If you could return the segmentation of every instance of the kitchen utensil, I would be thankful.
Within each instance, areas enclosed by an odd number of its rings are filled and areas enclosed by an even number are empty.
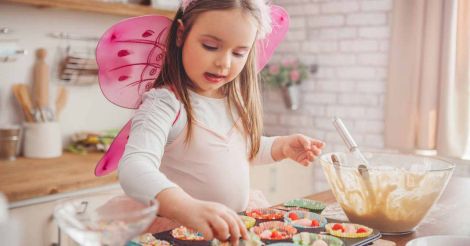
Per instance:
[[[33,112],[33,108],[30,96],[28,91],[26,85],[22,84],[14,84],[12,87],[13,94],[20,105],[24,114],[26,122],[31,122],[35,121],[34,119]]]
[[[55,103],[55,110],[56,108],[55,115],[57,121],[65,105],[68,98],[68,92],[65,87],[61,86],[58,89],[57,95]]]
[[[39,48],[36,53],[37,60],[34,66],[34,82],[33,91],[35,96],[34,99],[36,110],[38,110],[40,115],[43,122],[50,121],[54,119],[52,110],[49,106],[49,68],[45,61],[45,58],[47,54],[46,50],[42,48]]]
[[[368,163],[367,159],[364,156],[359,149],[358,145],[356,143],[352,137],[350,133],[344,124],[342,120],[338,117],[334,117],[333,121],[333,125],[334,125],[337,131],[346,145],[349,151],[359,158],[363,163],[363,164],[362,168],[367,167]]]

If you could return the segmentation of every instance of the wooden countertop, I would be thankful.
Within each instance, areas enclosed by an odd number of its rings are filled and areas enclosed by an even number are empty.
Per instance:
[[[470,196],[467,194],[470,189],[470,178],[451,178],[449,183],[443,194],[434,207],[416,229],[415,232],[406,235],[398,236],[382,236],[383,239],[395,242],[397,246],[405,245],[409,241],[419,237],[435,235],[470,235]],[[331,191],[323,192],[308,196],[307,198],[329,203],[335,203],[336,201]]]
[[[104,153],[93,153],[85,155],[80,155],[68,153],[64,153],[61,157],[50,159],[35,159],[19,158],[14,161],[0,161],[0,192],[4,193],[10,202],[14,202],[58,193],[69,192],[111,184],[117,183],[117,177],[116,172],[103,177],[96,177],[94,174],[94,167]]]

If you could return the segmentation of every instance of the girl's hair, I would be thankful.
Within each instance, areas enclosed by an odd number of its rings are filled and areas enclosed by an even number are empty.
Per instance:
[[[183,67],[182,58],[182,45],[178,48],[177,41],[178,20],[183,21],[185,28],[182,37],[183,43],[199,15],[205,12],[215,10],[225,10],[237,8],[241,8],[251,14],[257,22],[258,26],[257,39],[262,38],[271,31],[271,26],[269,14],[269,8],[263,0],[194,0],[183,10],[181,7],[177,12],[170,28],[167,40],[167,49],[161,72],[156,80],[155,87],[170,87],[175,91],[176,95],[183,104],[187,113],[187,128],[186,143],[190,139],[192,130],[193,114],[188,91],[188,88],[194,88],[194,84],[190,80]],[[223,93],[227,96],[229,105],[234,105],[241,119],[243,126],[245,135],[250,144],[249,159],[251,160],[255,157],[259,150],[262,131],[262,116],[261,97],[258,82],[258,76],[256,72],[256,52],[255,45],[250,51],[245,65],[239,75],[232,81],[224,85],[222,89]]]

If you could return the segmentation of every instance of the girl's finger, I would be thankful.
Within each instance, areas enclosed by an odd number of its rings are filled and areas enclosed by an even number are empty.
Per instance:
[[[249,238],[247,230],[244,223],[238,214],[231,210],[230,210],[232,217],[234,217],[240,229],[240,232],[241,236],[244,240],[248,240]]]
[[[226,221],[222,218],[218,216],[213,216],[210,221],[211,229],[212,227],[213,231],[214,237],[221,241],[225,241],[230,236],[229,227],[229,226]]]
[[[312,150],[315,156],[319,156],[321,153],[321,151],[318,147],[314,146],[313,146]]]
[[[210,226],[206,223],[201,224],[200,223],[196,229],[198,232],[202,233],[205,240],[209,240],[209,241],[213,239],[214,237],[214,235]]]
[[[324,147],[325,145],[326,144],[322,141],[314,139],[312,139],[311,142],[312,146],[315,146],[320,149]]]
[[[299,157],[298,155],[298,158],[295,160],[305,166],[308,165],[308,152],[306,152],[302,153]]]
[[[300,135],[296,135],[297,140],[300,144],[300,145],[304,147],[305,150],[310,150],[311,148],[310,142],[309,139],[308,140],[305,136],[298,134]]]
[[[226,221],[229,227],[230,235],[230,240],[233,245],[238,245],[238,243],[240,236],[240,229],[235,219],[227,213],[228,214],[223,214],[221,217]],[[226,238],[223,240],[227,240],[229,238]]]

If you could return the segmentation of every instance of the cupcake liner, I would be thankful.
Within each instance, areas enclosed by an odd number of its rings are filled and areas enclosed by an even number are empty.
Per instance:
[[[274,220],[283,218],[285,211],[277,210],[278,209],[264,208],[259,208],[257,209],[253,209],[246,211],[246,215],[253,218],[257,219],[266,220]]]
[[[249,229],[255,225],[256,221],[256,219],[252,217],[241,215],[240,216],[245,225],[246,229]]]
[[[293,226],[297,228],[316,228],[323,227],[328,223],[326,218],[316,213],[311,212],[299,211],[289,211],[291,212],[287,212],[284,216],[284,219],[285,223]],[[288,216],[291,214],[296,214],[299,219],[307,219],[311,220],[315,219],[319,222],[319,226],[304,225],[298,224],[295,223],[295,220],[293,220]]]
[[[270,221],[268,222],[260,223],[259,225],[252,228],[251,231],[253,232],[262,239],[267,240],[284,240],[292,238],[295,233],[297,233],[297,229],[296,229],[290,225],[284,223],[279,221]],[[280,234],[280,238],[273,238],[270,236],[266,236],[262,234],[266,232],[267,231],[271,231],[271,233],[275,231],[276,231]]]
[[[248,235],[249,239],[247,240],[240,240],[239,245],[242,246],[260,246],[264,245],[262,241],[260,239],[255,233],[251,232],[249,232]],[[211,246],[230,246],[233,245],[229,242],[222,242],[216,239],[215,239],[211,241]]]
[[[340,239],[329,235],[324,235],[313,233],[305,232],[301,232],[301,233],[294,235],[293,238],[295,245],[304,246],[310,246],[314,242],[321,239],[322,240],[327,243],[328,246],[344,246],[344,242]]]
[[[176,228],[171,231],[171,235],[176,239],[183,240],[200,241],[205,240],[201,233],[195,231],[191,229],[182,226]]]
[[[146,233],[131,241],[132,242],[126,245],[130,246],[134,245],[139,246],[170,246],[172,245],[168,242],[164,240],[159,240],[154,237],[151,233]]]
[[[286,211],[290,211],[294,210],[305,211],[310,212],[310,210],[309,209],[293,206],[294,207],[289,207],[282,205],[276,205],[278,206],[274,206],[273,209],[281,210]]]
[[[328,223],[325,227],[326,231],[330,234],[338,237],[349,238],[358,238],[367,237],[372,234],[373,230],[373,229],[370,228],[363,225],[356,224],[350,223]],[[332,229],[335,224],[340,224],[344,227],[352,227],[354,231],[349,231],[343,232],[340,230],[334,230]],[[359,233],[355,232],[358,228],[362,228],[366,229],[366,232],[363,232]]]
[[[298,207],[305,208],[316,211],[320,211],[324,209],[327,206],[323,203],[318,201],[307,199],[294,199],[284,203],[284,206],[291,207]]]

